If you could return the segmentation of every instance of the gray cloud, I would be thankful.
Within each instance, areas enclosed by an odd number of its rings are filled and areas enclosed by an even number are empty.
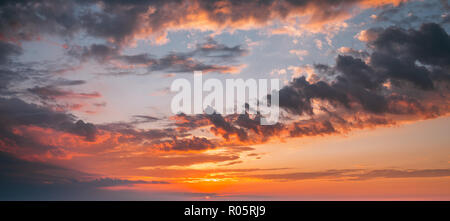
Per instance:
[[[372,66],[378,69],[381,73],[393,78],[411,81],[418,86],[424,89],[429,89],[433,88],[432,78],[444,77],[448,79],[449,75],[450,65],[448,61],[450,60],[450,37],[440,25],[433,23],[428,23],[421,26],[419,30],[410,29],[406,30],[399,28],[391,27],[381,32],[375,41],[368,43],[374,48],[374,52],[371,57]],[[429,65],[429,68],[423,65]],[[422,65],[417,64],[419,61]]]
[[[369,40],[368,45],[372,51],[367,62],[355,57],[340,54],[336,59],[336,66],[331,66],[319,64],[314,66],[319,73],[334,77],[334,81],[328,82],[323,81],[309,82],[303,77],[295,79],[287,86],[280,90],[280,106],[292,113],[313,115],[313,109],[311,105],[311,99],[320,99],[325,100],[336,106],[342,106],[349,109],[352,103],[358,103],[365,111],[373,113],[400,113],[388,105],[401,99],[409,99],[413,102],[421,103],[411,91],[418,90],[435,90],[435,83],[448,84],[450,67],[448,62],[450,58],[450,38],[443,28],[436,24],[423,24],[419,30],[406,30],[396,27],[392,27],[385,29],[375,29],[371,31],[376,33],[376,37]],[[383,87],[383,83],[391,83],[399,89]],[[447,93],[444,87],[442,93]]]
[[[218,43],[213,38],[208,38],[205,43],[197,44],[194,50],[187,52],[172,52],[162,57],[158,58],[156,56],[146,53],[131,55],[122,55],[120,49],[113,45],[97,44],[93,44],[88,47],[72,47],[68,52],[68,54],[81,60],[82,61],[93,59],[101,63],[106,63],[113,60],[124,64],[125,65],[134,65],[147,68],[151,72],[155,71],[176,72],[191,72],[195,71],[214,72],[226,73],[236,71],[234,70],[238,67],[230,63],[234,63],[235,59],[246,55],[248,51],[239,45],[231,47]]]
[[[10,60],[10,56],[18,55],[22,53],[22,49],[18,46],[14,44],[4,42],[0,41],[0,64],[4,64],[8,62]]]
[[[15,137],[15,141],[20,143],[28,139],[24,137],[18,137],[11,132],[12,128],[16,126],[27,126],[32,125],[51,128],[75,134],[83,137],[89,141],[94,141],[97,133],[97,131],[94,125],[90,123],[86,123],[81,120],[76,120],[75,116],[61,112],[56,112],[44,107],[27,103],[19,99],[15,98],[10,99],[0,98],[0,117],[2,136],[4,138],[11,137]],[[11,141],[3,140],[7,143]]]
[[[67,37],[72,36],[76,33],[85,32],[89,35],[94,37],[111,40],[118,45],[132,41],[135,35],[144,30],[151,34],[160,34],[166,32],[172,28],[189,24],[189,19],[199,13],[206,13],[206,21],[219,27],[224,26],[237,28],[247,21],[253,21],[257,24],[266,24],[274,20],[282,20],[291,15],[298,14],[302,15],[310,11],[315,11],[307,23],[321,23],[332,20],[344,14],[348,14],[350,9],[361,2],[360,0],[346,1],[342,0],[298,1],[283,0],[251,1],[246,2],[227,0],[220,4],[216,1],[203,0],[189,1],[184,0],[128,1],[106,1],[94,0],[72,1],[51,1],[45,0],[33,1],[25,0],[20,2],[14,1],[1,1],[0,30],[7,39],[24,40],[32,39],[41,34],[61,35]],[[227,12],[220,10],[225,7]]]

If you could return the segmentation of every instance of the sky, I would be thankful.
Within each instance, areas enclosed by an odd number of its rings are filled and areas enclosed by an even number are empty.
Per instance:
[[[250,1],[226,0],[104,1],[96,0],[24,1],[1,1],[0,9],[0,200],[450,200],[450,99],[450,3],[446,0],[377,0],[272,0]],[[171,113],[171,101],[176,93],[170,90],[173,81],[182,78],[193,81],[193,71],[202,71],[204,79],[280,79],[279,99],[280,119],[275,125],[260,125],[260,115],[246,112],[241,114],[199,114]]]

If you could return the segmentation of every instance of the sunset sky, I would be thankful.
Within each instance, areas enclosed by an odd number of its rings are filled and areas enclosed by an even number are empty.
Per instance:
[[[264,0],[258,1],[218,0],[122,0],[100,1],[90,0],[0,1],[0,200],[450,200],[450,4],[448,0],[407,1],[399,0]],[[274,125],[259,125],[259,116],[251,114],[173,114],[170,108],[171,100],[176,93],[170,91],[171,82],[182,77],[192,81],[194,71],[203,71],[203,79],[280,79],[279,101],[280,121]]]

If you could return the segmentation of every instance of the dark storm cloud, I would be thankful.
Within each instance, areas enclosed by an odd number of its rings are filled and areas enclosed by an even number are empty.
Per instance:
[[[368,43],[375,48],[372,55],[374,58],[373,66],[382,69],[388,69],[383,73],[391,77],[408,80],[425,89],[433,88],[430,75],[435,74],[433,70],[445,70],[447,75],[450,68],[450,38],[446,31],[439,25],[434,23],[428,23],[422,25],[419,30],[410,29],[406,30],[400,28],[392,27],[388,28],[381,32],[375,41]],[[432,66],[431,70],[417,64],[417,61],[424,65],[428,65]],[[403,72],[398,68],[404,68],[410,72]],[[388,59],[392,62],[384,61]]]
[[[333,102],[337,102],[345,106],[348,106],[349,100],[346,93],[338,87],[333,85],[329,85],[328,83],[321,81],[314,83],[309,83],[305,77],[295,78],[288,86],[283,87],[279,92],[279,106],[283,108],[292,113],[300,115],[305,114],[313,115],[313,108],[311,105],[311,99],[316,98],[327,100]]]
[[[280,90],[280,106],[289,112],[297,114],[313,114],[313,109],[311,105],[311,99],[318,99],[325,100],[336,106],[342,106],[348,109],[354,104],[358,104],[366,111],[370,113],[400,113],[390,106],[401,98],[405,101],[422,103],[414,94],[409,94],[409,91],[420,90],[435,90],[435,82],[447,84],[450,74],[450,38],[443,28],[436,23],[423,24],[418,30],[411,29],[407,30],[396,27],[390,27],[386,29],[375,29],[369,30],[371,38],[365,38],[372,52],[367,59],[368,62],[351,56],[341,55],[337,56],[335,66],[331,66],[319,64],[314,66],[317,72],[326,75],[335,77],[331,82],[320,81],[310,82],[303,77],[295,79],[288,85]],[[382,85],[388,81],[400,89],[394,92],[392,88],[386,88]]]
[[[338,72],[342,73],[342,77],[349,81],[362,87],[366,89],[373,89],[379,86],[382,81],[374,72],[372,68],[367,65],[363,60],[349,56],[345,56],[339,55],[336,60],[336,64],[335,68]]]
[[[402,60],[394,56],[380,53],[374,53],[371,57],[371,63],[378,68],[380,72],[392,78],[396,79],[405,80],[411,82],[417,86],[425,90],[429,89],[433,89],[434,85],[430,77],[431,77],[429,72],[426,68],[422,66],[418,66],[413,60]]]

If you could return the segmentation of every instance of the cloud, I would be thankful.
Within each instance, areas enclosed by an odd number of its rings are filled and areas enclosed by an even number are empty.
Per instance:
[[[16,56],[21,54],[22,53],[22,49],[18,46],[14,44],[9,43],[0,41],[0,64],[4,64],[10,61],[10,56]]]
[[[354,37],[363,42],[370,42],[375,40],[378,36],[378,32],[379,32],[383,29],[377,28],[371,28],[373,29],[363,30],[361,31]]]
[[[15,140],[14,142],[22,143],[25,140],[29,139],[25,137],[17,137],[18,135],[13,134],[12,131],[15,127],[22,126],[37,126],[47,128],[51,128],[71,133],[83,137],[89,141],[94,141],[97,133],[97,131],[94,125],[89,123],[86,123],[81,120],[76,121],[76,118],[72,115],[61,112],[56,112],[45,107],[27,103],[19,99],[15,98],[10,99],[0,98],[0,117],[3,142],[11,142],[8,138]]]
[[[305,50],[290,50],[289,53],[294,54],[300,59],[298,60],[303,60],[303,57],[309,54],[309,52]]]
[[[381,7],[380,11],[377,15],[373,15],[374,22],[381,23],[386,23],[390,25],[395,26],[407,28],[414,27],[421,24],[419,23],[438,22],[441,24],[445,24],[445,18],[444,16],[448,10],[448,2],[443,0],[442,1],[435,0],[431,1],[411,1],[411,4],[400,4],[396,7],[387,5],[388,6]],[[423,10],[427,11],[426,16],[423,16],[422,12]]]
[[[405,170],[386,169],[382,170],[373,170],[362,174],[356,177],[356,179],[362,180],[380,178],[418,178],[441,177],[446,177],[450,176],[450,169],[415,169]]]
[[[433,89],[432,78],[441,77],[448,79],[449,75],[450,65],[448,61],[450,58],[450,37],[440,25],[433,23],[426,23],[421,26],[419,30],[410,29],[406,30],[400,28],[392,27],[388,28],[381,32],[376,40],[370,42],[370,45],[374,48],[374,52],[371,57],[371,61],[372,65],[380,69],[387,69],[384,73],[390,77],[407,80],[424,89]],[[425,67],[429,64],[430,68]],[[418,61],[422,64],[417,64]]]
[[[247,112],[242,114],[228,115],[222,115],[218,113],[208,114],[187,115],[183,113],[176,115],[170,119],[176,122],[172,125],[176,126],[179,131],[188,131],[200,128],[208,128],[214,135],[222,137],[225,141],[221,145],[225,146],[234,145],[242,145],[266,142],[272,137],[279,135],[284,128],[283,124],[279,123],[272,125],[260,125],[261,114],[251,115]]]
[[[0,93],[3,95],[11,95],[16,93],[15,91],[10,88],[10,87],[14,85],[14,83],[18,81],[24,80],[27,78],[26,77],[20,74],[10,70],[4,69],[0,69]]]
[[[162,166],[185,166],[207,162],[231,165],[240,163],[240,153],[255,150],[247,145],[264,143],[272,139],[345,133],[354,129],[395,124],[403,120],[420,119],[442,116],[448,114],[449,46],[449,35],[439,24],[424,24],[420,29],[404,29],[397,27],[370,29],[360,33],[357,37],[368,45],[367,51],[342,47],[333,65],[317,64],[308,66],[308,77],[296,77],[279,91],[283,123],[269,126],[260,125],[260,115],[243,114],[237,115],[204,114],[194,115],[179,114],[170,118],[170,122],[149,115],[135,115],[127,122],[94,124],[78,119],[74,115],[31,103],[27,100],[14,98],[0,98],[0,142],[2,150],[30,159],[57,161],[67,159],[103,168],[113,165],[120,165],[119,172],[138,173],[136,168]],[[10,58],[21,54],[20,42],[38,39],[37,35],[57,35],[69,39],[80,32],[94,38],[96,43],[86,46],[69,46],[67,53],[83,62],[92,61],[122,69],[131,68],[142,68],[151,72],[163,72],[180,73],[201,70],[205,72],[232,73],[240,70],[244,66],[236,64],[236,60],[248,54],[248,50],[240,45],[226,45],[209,38],[185,52],[171,52],[160,57],[149,53],[127,54],[125,48],[140,39],[163,41],[171,30],[192,29],[223,31],[268,26],[274,22],[289,23],[294,16],[314,29],[326,23],[347,19],[352,7],[365,7],[399,1],[385,1],[378,3],[367,1],[284,1],[280,0],[253,2],[225,1],[200,1],[155,1],[149,2],[127,1],[66,1],[59,4],[32,4],[5,2],[0,3],[0,33],[0,63],[8,64]],[[349,170],[326,171],[267,175],[271,179],[311,179],[345,177],[356,179],[365,179],[381,177],[406,177],[447,176],[448,170],[385,170],[365,172]],[[57,79],[44,84],[40,78],[36,78],[40,85],[27,89],[27,94],[33,94],[46,102],[58,99],[85,99],[102,97],[100,93],[94,92],[88,93],[74,92],[72,86],[87,84],[84,80]],[[99,178],[76,184],[97,187],[140,184],[147,182],[107,178]],[[6,89],[23,74],[12,70],[1,70],[0,91],[5,96],[14,92]],[[157,122],[161,124],[156,128],[141,129],[139,124]],[[45,75],[52,71],[32,69],[25,65],[23,70]],[[218,148],[225,151],[218,154],[207,154],[203,151]],[[291,53],[301,57],[307,55],[306,51],[292,49]],[[200,136],[195,132],[207,133],[211,134]],[[96,103],[101,107],[107,103]],[[81,107],[75,104],[72,109]]]
[[[396,124],[400,115],[404,115],[402,119],[420,119],[441,116],[448,112],[447,103],[442,100],[447,92],[448,64],[444,61],[448,59],[448,35],[438,24],[424,24],[419,30],[407,30],[396,27],[371,30],[375,35],[367,41],[369,52],[344,48],[340,51],[346,54],[337,56],[335,65],[316,64],[308,79],[302,76],[294,79],[279,91],[281,108],[288,113],[288,118],[294,119],[298,116],[309,116],[311,119],[297,120],[286,123],[263,127],[259,123],[260,116],[245,114],[223,116],[217,113],[210,115],[205,114],[191,115],[180,114],[171,117],[172,122],[167,125],[174,128],[143,130],[137,130],[131,122],[106,124],[101,126],[102,130],[121,134],[119,141],[123,143],[129,142],[140,145],[144,142],[154,148],[167,151],[194,150],[207,150],[218,146],[243,145],[267,142],[272,138],[311,136],[345,133],[353,129]],[[187,58],[194,58],[198,56],[226,59],[246,53],[238,47],[228,47],[209,39],[205,42],[197,45],[196,49],[181,54]],[[159,59],[148,56],[132,56],[116,54],[116,59],[128,58],[130,63],[143,63],[151,61],[149,68],[157,69],[172,68],[171,62],[163,62],[164,58]],[[224,140],[213,140],[192,136],[191,132],[198,129],[206,129]],[[436,42],[440,44],[424,44],[420,42]],[[147,120],[135,118],[136,122]],[[116,53],[115,49],[106,51]]]
[[[311,124],[306,124],[302,122],[298,122],[294,123],[294,127],[289,132],[291,137],[311,136],[328,134],[332,134],[337,132],[336,130],[330,122],[331,121],[324,121],[320,122]]]
[[[317,39],[314,40],[314,41],[317,48],[320,50],[323,48],[323,44],[321,40]]]
[[[156,43],[168,42],[166,37],[168,31],[195,29],[203,31],[210,30],[225,30],[248,29],[268,25],[276,21],[288,22],[297,17],[305,27],[313,29],[320,29],[324,24],[337,21],[341,21],[351,17],[351,9],[355,7],[365,8],[391,4],[398,5],[402,0],[374,1],[363,0],[345,1],[314,0],[302,1],[276,0],[249,2],[196,0],[192,1],[183,0],[155,1],[60,1],[56,4],[48,4],[48,0],[41,0],[32,4],[28,1],[16,2],[4,1],[0,6],[3,10],[1,15],[0,29],[3,39],[10,41],[30,40],[40,35],[48,34],[66,36],[72,36],[77,33],[84,32],[91,36],[104,39],[119,46],[133,43],[138,39],[149,39]]]
[[[120,186],[124,186],[136,184],[170,184],[169,182],[165,181],[153,181],[133,180],[128,180],[112,178],[98,178],[93,180],[81,182],[81,185],[84,185],[96,187],[103,187]]]
[[[236,175],[241,176],[254,173],[261,173],[269,171],[281,171],[286,170],[291,168],[226,168],[222,167],[216,168],[212,172],[209,168],[201,169],[195,169],[191,167],[173,166],[169,167],[146,167],[138,168],[147,174],[151,175],[153,177],[163,178],[174,177],[178,177],[179,180],[184,181],[186,180],[185,177],[190,177],[194,179],[198,178],[211,177],[213,176],[217,178],[235,178]],[[230,160],[229,163],[235,163],[240,161]],[[220,166],[225,166],[226,163],[221,163]]]
[[[364,59],[368,57],[369,55],[369,53],[363,50],[356,50],[352,48],[346,47],[342,47],[337,50],[339,54],[348,55],[349,55],[356,58]]]
[[[254,175],[253,177],[262,179],[281,180],[298,180],[319,179],[330,179],[339,178],[350,172],[355,172],[355,170],[351,169],[346,169],[344,170],[332,170],[313,172],[300,172],[292,173],[274,174],[270,174]]]
[[[175,115],[169,118],[175,123],[173,123],[177,128],[178,129],[183,131],[190,130],[209,125],[210,123],[206,115],[201,114],[193,115],[187,115],[183,113],[178,113],[180,114]]]
[[[154,181],[132,180],[106,177],[102,177],[98,175],[86,173],[63,167],[46,163],[29,161],[17,158],[4,152],[0,152],[0,165],[2,169],[0,172],[0,187],[2,191],[0,194],[0,200],[50,200],[89,199],[94,200],[107,199],[104,197],[114,193],[104,189],[105,187],[130,186],[137,184],[143,185],[164,184],[169,184],[169,182],[156,180]],[[121,199],[115,196],[112,198]]]
[[[450,176],[450,169],[392,169],[372,170],[350,169],[342,169],[338,170],[331,170],[311,172],[279,173],[281,174],[264,174],[254,175],[250,177],[263,179],[278,180],[284,181],[301,180],[323,179],[330,180],[363,180],[385,178],[419,178],[442,177],[446,177]]]
[[[121,143],[139,143],[142,141],[148,141],[161,139],[166,138],[184,137],[190,134],[184,134],[179,132],[173,128],[160,128],[141,130],[135,128],[136,124],[147,122],[153,122],[153,119],[136,120],[136,119],[129,122],[122,122],[102,124],[97,125],[98,129],[119,135],[118,140]]]
[[[221,60],[232,60],[238,57],[240,57],[244,56],[248,54],[248,50],[243,48],[242,47],[241,45],[237,45],[232,47],[227,46],[223,44],[218,43],[217,41],[212,38],[208,38],[207,37],[206,42],[202,43],[196,45],[196,49],[188,54],[195,56],[211,58],[217,58]]]
[[[246,146],[232,146],[228,147],[229,152],[238,153],[244,152],[251,151],[255,150],[255,148]]]
[[[87,93],[78,93],[66,90],[63,90],[52,85],[48,85],[50,86],[38,87],[38,86],[31,88],[28,89],[29,92],[45,100],[53,100],[59,98],[65,99],[72,98],[84,99],[97,98],[101,97],[101,94],[97,92]]]
[[[327,100],[331,102],[337,102],[345,106],[349,106],[349,99],[346,95],[346,93],[341,91],[337,88],[331,86],[325,82],[321,81],[314,83],[309,83],[304,76],[292,80],[289,85],[282,88],[279,92],[279,106],[294,114],[301,115],[305,113],[310,115],[313,114],[313,108],[311,103],[311,99],[316,98]]]
[[[222,115],[215,113],[211,115],[202,114],[189,116],[182,114],[173,118],[175,126],[185,131],[201,128],[209,128],[212,133],[223,138],[225,144],[243,145],[255,143],[263,143],[273,138],[312,136],[341,133],[345,133],[353,129],[393,125],[407,119],[422,119],[446,115],[448,111],[448,103],[446,99],[448,92],[449,65],[445,61],[450,59],[449,36],[439,24],[423,24],[418,30],[411,29],[407,30],[396,27],[376,30],[376,36],[367,42],[370,53],[365,51],[357,51],[359,56],[345,55],[337,55],[335,65],[315,64],[313,72],[307,78],[303,76],[295,78],[279,91],[279,105],[287,114],[287,119],[298,119],[299,115],[303,120],[292,120],[288,123],[266,126],[259,125],[259,115],[251,116],[247,113],[239,115]],[[355,55],[356,51],[344,49],[345,53]]]
[[[84,137],[89,141],[95,141],[96,137],[97,130],[94,124],[90,123],[85,123],[85,122],[81,120],[77,120],[75,124],[66,122],[65,124],[63,124],[68,126],[63,126],[67,132],[73,133]]]
[[[78,56],[80,59],[85,60],[89,58],[92,58],[102,63],[107,61],[115,57],[119,54],[119,49],[114,47],[102,44],[93,44],[88,47],[78,48],[80,47],[74,47],[69,50],[68,53],[74,56]]]
[[[232,136],[236,136],[240,141],[247,141],[248,139],[248,135],[246,131],[242,128],[237,127],[228,121],[227,121],[223,118],[221,114],[214,113],[210,115],[206,115],[211,123],[212,123],[213,127],[211,127],[211,131],[216,135],[220,135],[227,140],[229,140],[231,135]]]
[[[152,147],[157,148],[163,150],[169,151],[173,150],[178,151],[189,151],[202,150],[211,149],[216,147],[216,144],[215,144],[206,138],[203,138],[194,136],[192,139],[175,139],[168,141],[157,141],[152,144]]]
[[[58,79],[51,85],[58,86],[74,86],[86,84],[87,82],[83,80],[70,80],[62,78]]]
[[[248,54],[248,50],[243,48],[239,45],[231,47],[218,43],[213,38],[208,38],[205,43],[197,44],[194,50],[187,52],[172,52],[159,58],[153,55],[146,53],[131,55],[126,55],[122,54],[120,49],[113,45],[97,44],[93,44],[88,47],[72,47],[68,52],[68,54],[83,61],[87,61],[93,59],[101,63],[108,63],[113,65],[117,68],[127,69],[130,68],[145,68],[151,72],[162,72],[160,71],[179,73],[184,73],[196,71],[226,73],[236,73],[244,66],[233,64],[236,58],[244,56]]]
[[[173,53],[161,58],[157,60],[150,60],[148,61],[150,65],[148,67],[150,71],[159,71],[178,72],[182,72],[187,73],[195,71],[202,71],[206,73],[208,72],[231,73],[235,73],[240,70],[240,66],[231,66],[210,64],[206,64],[196,60],[192,59],[186,55]]]
[[[240,160],[238,161],[233,161],[226,163],[220,166],[229,166],[237,164],[240,164],[244,162]]]
[[[336,59],[336,65],[332,67],[325,65],[316,65],[316,70],[326,75],[335,76],[332,82],[321,81],[310,83],[303,77],[295,79],[287,86],[280,90],[280,106],[293,113],[300,114],[313,114],[312,99],[322,99],[330,102],[335,105],[341,105],[348,108],[353,104],[357,103],[367,112],[378,113],[395,112],[388,107],[401,95],[408,97],[410,92],[416,87],[423,90],[432,90],[436,81],[448,79],[449,66],[447,62],[450,58],[450,37],[438,24],[425,24],[418,30],[409,30],[393,27],[378,31],[377,37],[369,41],[368,45],[373,51],[367,58],[367,63],[359,58],[340,54]],[[382,86],[387,82],[392,82],[404,90],[393,91]]]
[[[144,123],[153,122],[160,120],[161,119],[152,116],[142,115],[134,115],[133,117],[134,121],[132,123],[136,124],[140,123]]]

